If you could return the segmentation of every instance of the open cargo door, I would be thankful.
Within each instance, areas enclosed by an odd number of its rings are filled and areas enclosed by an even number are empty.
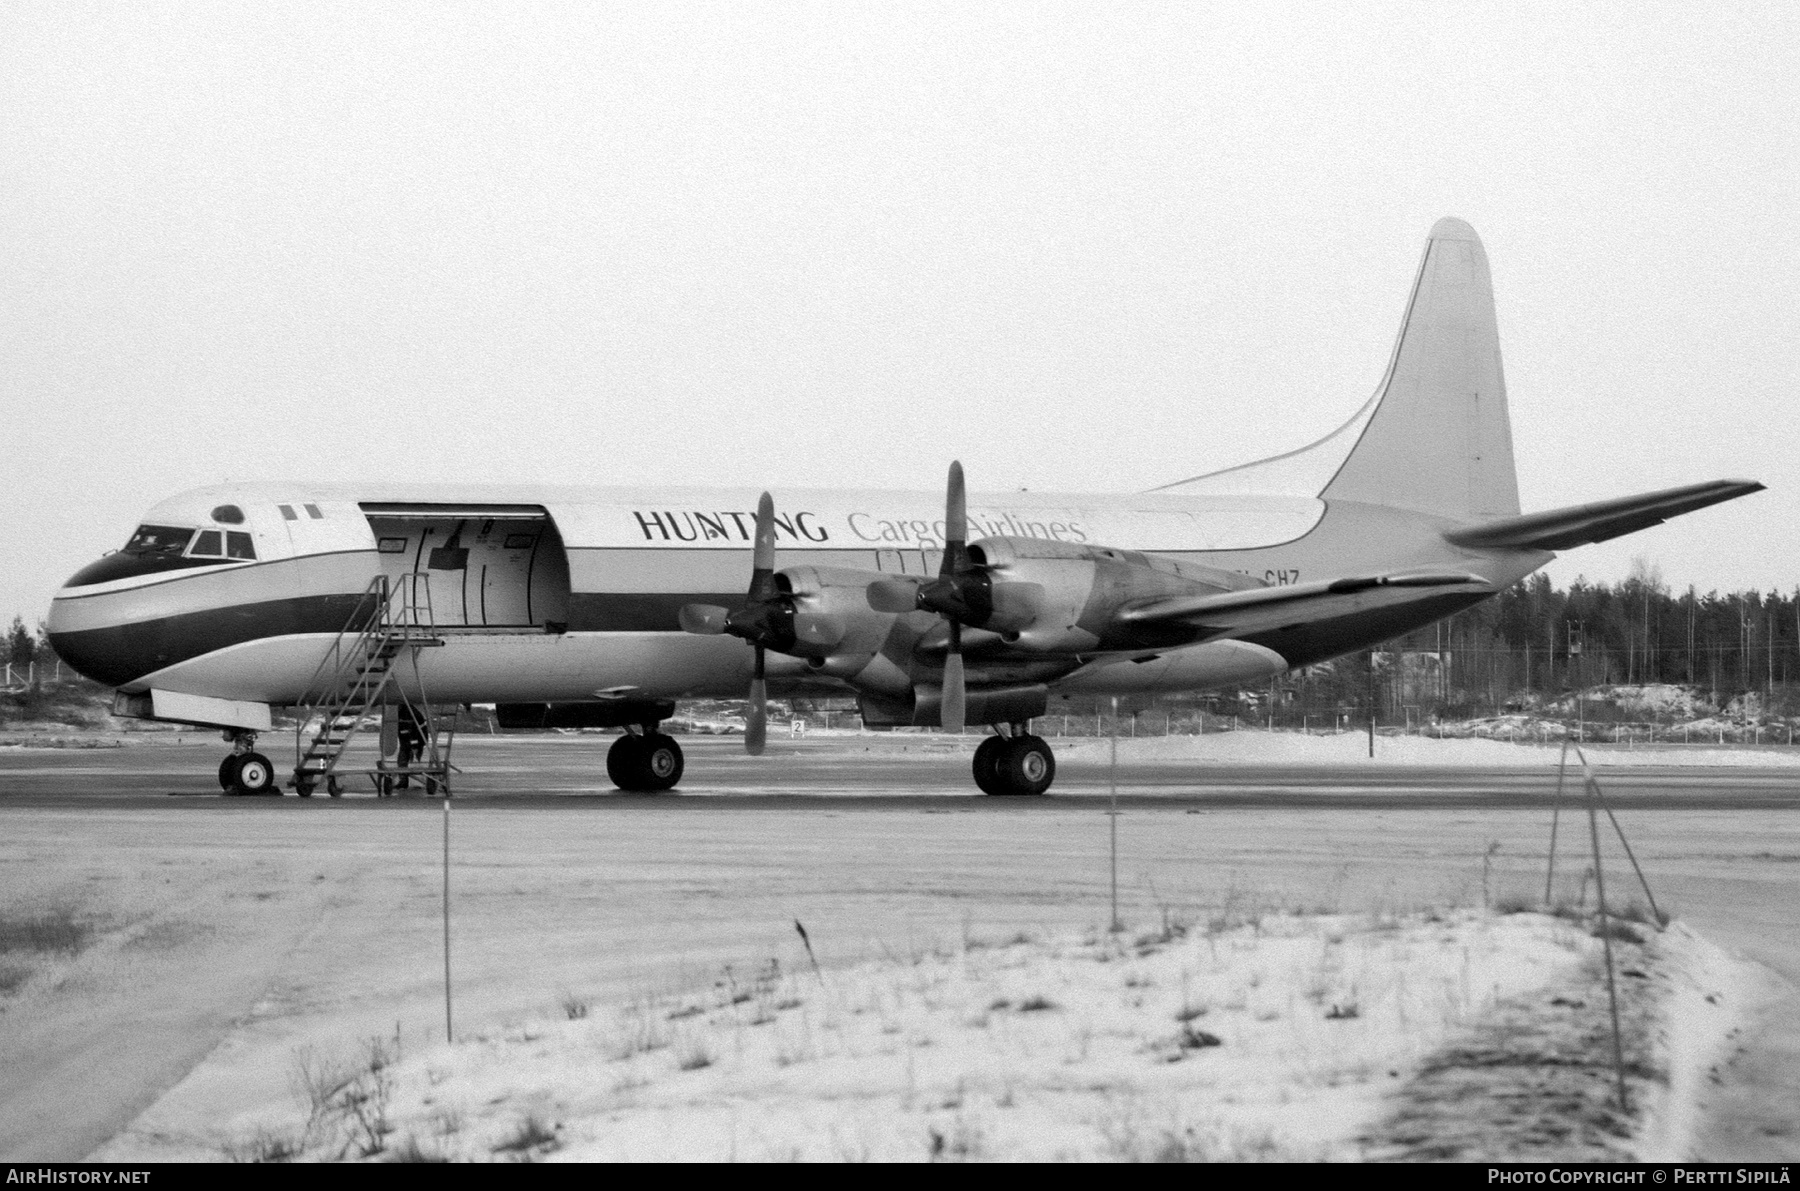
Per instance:
[[[570,586],[568,560],[560,533],[547,511],[540,506],[398,504],[366,503],[360,505],[374,534],[382,567],[391,580],[412,572],[426,577],[435,624],[441,628],[533,629],[558,632],[567,624]]]

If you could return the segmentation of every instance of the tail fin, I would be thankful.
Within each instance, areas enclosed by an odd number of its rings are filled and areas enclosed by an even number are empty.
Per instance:
[[[1301,450],[1160,488],[1185,493],[1285,493],[1400,507],[1468,521],[1518,515],[1519,505],[1511,435],[1488,262],[1476,232],[1460,219],[1444,218],[1432,228],[1388,370],[1374,397],[1341,429]]]

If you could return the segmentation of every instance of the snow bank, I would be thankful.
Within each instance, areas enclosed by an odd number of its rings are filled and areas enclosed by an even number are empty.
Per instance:
[[[1714,1090],[1710,1079],[1727,1060],[1730,1041],[1748,1030],[1757,1012],[1776,996],[1779,982],[1769,971],[1735,958],[1678,921],[1660,935],[1657,946],[1663,960],[1654,975],[1661,985],[1656,1044],[1658,1058],[1670,1077],[1648,1109],[1637,1156],[1641,1162],[1683,1162],[1702,1159],[1696,1147],[1696,1134],[1705,1102]]]
[[[231,1120],[211,1156],[335,1158],[403,1155],[471,1160],[1347,1159],[1372,1155],[1409,1079],[1442,1066],[1445,1045],[1466,1037],[1498,1006],[1535,1006],[1560,1021],[1585,1004],[1548,993],[1590,981],[1599,945],[1583,925],[1543,915],[1458,912],[1397,917],[1222,915],[1209,924],[1170,924],[1152,934],[978,943],[822,973],[767,966],[725,975],[703,994],[592,1008],[571,995],[558,1014],[397,1060],[379,1046],[334,1064],[303,1055],[294,1080],[306,1109],[262,1104]],[[1690,1045],[1663,1048],[1688,1062],[1711,1055],[1719,1022],[1701,1021]],[[1456,1111],[1459,1128],[1486,1129],[1478,1096]],[[131,1146],[124,1137],[97,1156],[126,1162]],[[1676,1100],[1665,1096],[1655,1122],[1677,1119]]]

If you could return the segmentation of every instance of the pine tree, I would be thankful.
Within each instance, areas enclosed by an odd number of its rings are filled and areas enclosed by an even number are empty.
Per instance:
[[[22,617],[16,614],[6,634],[6,649],[7,661],[15,666],[24,667],[33,661],[37,650],[37,641],[25,624]]]

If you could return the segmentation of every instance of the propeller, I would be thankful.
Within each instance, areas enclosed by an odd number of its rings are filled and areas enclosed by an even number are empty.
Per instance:
[[[771,495],[766,491],[760,495],[755,521],[752,575],[745,605],[734,611],[714,605],[691,604],[681,607],[678,617],[681,627],[687,632],[705,635],[729,634],[746,640],[754,647],[754,669],[750,685],[745,747],[749,755],[760,755],[765,748],[767,727],[766,686],[766,649],[772,645],[779,649],[794,643],[792,603],[783,599],[774,575],[774,507]]]
[[[945,664],[940,717],[943,729],[961,734],[965,723],[966,691],[962,652],[961,629],[964,618],[980,622],[992,613],[991,584],[985,572],[972,568],[967,545],[966,497],[963,471],[959,461],[951,462],[947,481],[944,549],[938,578],[920,587],[916,598],[920,607],[940,613],[949,621],[949,646]]]
[[[729,634],[748,641],[754,648],[754,667],[750,687],[745,743],[748,754],[760,755],[765,747],[767,730],[766,651],[788,652],[800,643],[829,649],[843,639],[846,630],[839,619],[828,614],[796,610],[793,594],[783,590],[775,572],[774,504],[769,492],[760,495],[755,521],[752,575],[745,605],[734,611],[714,605],[688,604],[679,609],[678,618],[682,630],[701,635]]]
[[[961,732],[966,718],[966,685],[961,633],[964,626],[1006,632],[1023,628],[1034,620],[1046,594],[1042,584],[993,580],[990,567],[973,559],[967,541],[968,524],[964,475],[960,462],[951,462],[947,480],[944,548],[938,577],[927,580],[899,577],[875,581],[867,586],[867,602],[878,612],[902,614],[918,610],[934,612],[947,622],[948,640],[942,691],[941,724],[947,730]]]
[[[942,686],[941,723],[947,731],[960,732],[965,724],[966,689],[961,630],[964,624],[983,625],[993,613],[992,584],[985,569],[972,563],[968,548],[965,482],[961,462],[951,462],[946,493],[945,542],[938,577],[928,581],[899,578],[875,581],[867,589],[868,604],[877,611],[902,614],[920,609],[937,613],[948,622],[949,639]]]

